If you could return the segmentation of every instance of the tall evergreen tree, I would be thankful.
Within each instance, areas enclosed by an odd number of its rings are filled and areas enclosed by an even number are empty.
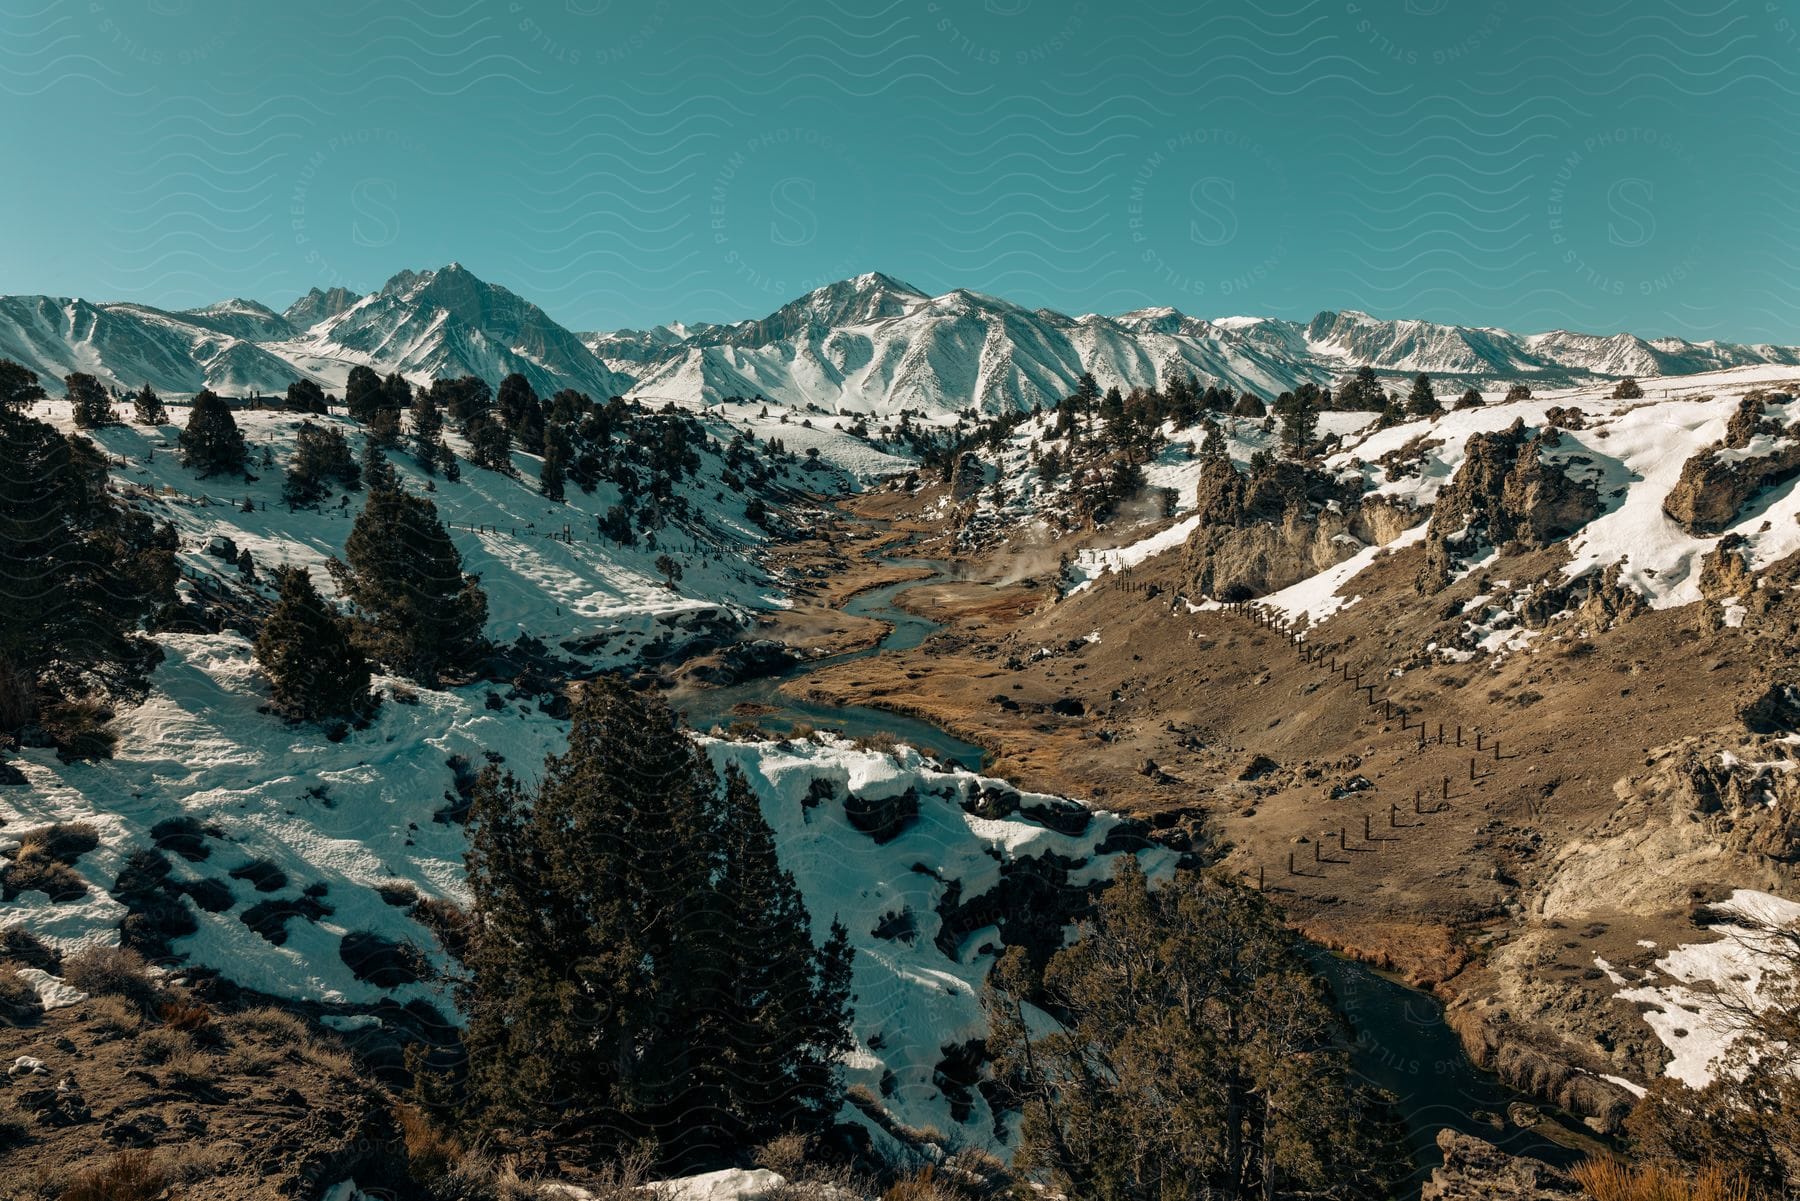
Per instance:
[[[1428,374],[1420,373],[1415,379],[1406,404],[1406,414],[1411,417],[1431,417],[1441,413],[1444,409],[1435,392]]]
[[[308,379],[298,379],[291,382],[286,389],[285,402],[287,409],[291,411],[324,416],[328,411],[328,402],[322,387],[315,381]]]
[[[429,501],[394,486],[379,486],[371,475],[369,496],[347,539],[344,560],[328,564],[341,593],[358,607],[360,638],[379,660],[402,674],[428,684],[436,684],[446,673],[470,671],[487,646],[482,633],[487,611],[486,598],[476,577],[463,573],[461,557]]]
[[[494,406],[493,394],[485,380],[475,376],[465,376],[456,379],[440,378],[433,381],[431,391],[451,424],[460,432],[469,437],[472,424],[490,419]]]
[[[351,368],[346,384],[345,401],[351,419],[366,424],[381,406],[383,395],[382,381],[377,373],[367,366],[359,364]]]
[[[78,428],[93,429],[118,424],[119,416],[107,393],[94,376],[84,373],[72,373],[64,377],[67,400],[71,406],[74,423]]]
[[[0,414],[21,412],[37,402],[47,397],[36,373],[11,360],[0,359]]]
[[[441,470],[454,480],[455,458],[443,436],[443,417],[439,408],[436,387],[429,389],[421,388],[415,394],[410,409],[411,436],[413,455],[421,468],[429,475]]]
[[[1204,435],[1200,450],[1200,457],[1204,463],[1228,460],[1228,450],[1221,427],[1210,417],[1203,422]]]
[[[269,677],[276,710],[291,719],[310,721],[336,720],[359,721],[371,714],[376,702],[370,691],[371,671],[365,658],[349,637],[349,625],[321,598],[305,568],[281,567],[276,570],[279,599],[259,633],[255,646],[256,658]]]
[[[247,447],[229,406],[208,388],[197,394],[193,400],[188,423],[177,439],[184,464],[199,473],[202,478],[224,473],[245,474],[247,459]]]
[[[90,699],[115,685],[140,679],[161,653],[136,635],[143,620],[173,597],[177,540],[174,529],[116,501],[107,493],[105,463],[85,437],[69,437],[21,412],[30,373],[0,360],[0,384],[13,389],[10,403],[0,403],[0,556],[0,729],[11,730],[38,719],[44,704],[76,697]]]
[[[1303,388],[1294,392],[1284,392],[1278,397],[1274,409],[1282,424],[1281,437],[1284,450],[1291,456],[1303,456],[1311,447],[1315,436],[1318,419],[1318,411],[1314,398],[1315,389]]]
[[[164,403],[147,382],[133,398],[134,416],[138,423],[144,425],[160,426],[168,423],[168,414]]]
[[[515,474],[511,454],[511,439],[505,426],[490,416],[475,420],[469,427],[466,435],[470,443],[470,461],[478,466],[507,475]]]
[[[503,379],[498,391],[497,404],[499,417],[506,430],[522,448],[531,453],[541,453],[545,422],[545,417],[540,400],[526,378],[514,372]]]
[[[294,452],[286,469],[282,500],[291,508],[315,505],[327,498],[334,483],[350,491],[360,487],[362,473],[352,455],[347,441],[341,430],[334,425],[321,426],[304,421],[297,432]]]
[[[539,480],[540,492],[549,499],[561,502],[564,498],[564,485],[565,469],[569,456],[569,441],[566,434],[561,428],[552,426],[546,431]]]
[[[754,1147],[784,1132],[818,1130],[829,1122],[841,1098],[836,1058],[850,1046],[850,978],[853,953],[846,928],[834,920],[824,947],[814,945],[810,918],[796,881],[779,863],[774,834],[746,777],[734,766],[727,770],[719,824],[718,865],[712,876],[709,942],[717,948],[702,964],[713,972],[702,988],[719,999],[701,1009],[696,1042],[718,1050],[704,1059],[705,1073],[696,1083],[722,1095],[726,1143]]]
[[[390,490],[400,487],[399,477],[378,439],[365,438],[362,450],[360,474],[364,483],[371,492],[385,489]]]
[[[823,952],[811,944],[810,921],[792,880],[775,860],[773,840],[749,786],[739,776],[722,795],[710,766],[659,698],[596,680],[576,700],[567,753],[550,758],[535,788],[489,771],[478,785],[470,814],[469,878],[474,908],[465,1008],[469,1116],[490,1129],[547,1129],[605,1152],[649,1137],[668,1161],[681,1162],[784,1129],[814,1128],[836,1108],[835,1056],[847,1041],[848,937],[836,926]]]

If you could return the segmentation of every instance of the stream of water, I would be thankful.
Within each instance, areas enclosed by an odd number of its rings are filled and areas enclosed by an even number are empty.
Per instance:
[[[1582,1158],[1562,1124],[1547,1112],[1542,1125],[1522,1129],[1505,1120],[1508,1104],[1532,1099],[1507,1087],[1469,1061],[1436,1000],[1357,963],[1315,948],[1308,958],[1326,980],[1353,1036],[1352,1061],[1361,1078],[1395,1095],[1406,1126],[1409,1147],[1421,1181],[1441,1159],[1434,1140],[1439,1129],[1448,1126],[1488,1141],[1510,1152],[1565,1166]],[[881,653],[917,648],[940,624],[901,609],[895,601],[907,589],[953,578],[953,567],[935,559],[879,556],[873,561],[887,566],[928,568],[931,576],[886,584],[859,594],[844,606],[845,612],[886,622],[893,628],[875,647],[797,664],[786,671],[724,687],[684,692],[673,700],[694,728],[705,730],[749,715],[766,729],[784,733],[800,723],[840,730],[852,736],[886,733],[944,761],[979,770],[985,752],[923,720],[863,706],[840,706],[795,700],[781,692],[782,685],[819,668]],[[1562,1133],[1564,1142],[1547,1136]]]

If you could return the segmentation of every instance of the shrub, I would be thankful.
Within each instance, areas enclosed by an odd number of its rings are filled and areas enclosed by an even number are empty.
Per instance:
[[[136,1003],[147,1010],[156,990],[155,984],[142,957],[133,951],[118,947],[90,946],[67,958],[64,965],[64,980],[70,986],[94,996],[117,996]]]
[[[84,1011],[85,1018],[97,1032],[119,1036],[135,1035],[143,1026],[141,1013],[121,997],[108,995],[91,998]]]
[[[1631,1165],[1619,1159],[1609,1157],[1590,1160],[1576,1167],[1573,1174],[1585,1193],[1596,1201],[1751,1201],[1752,1195],[1748,1183],[1740,1177],[1726,1175],[1716,1168],[1707,1169],[1692,1180],[1656,1165]]]
[[[30,932],[19,926],[13,926],[0,931],[0,961],[9,961],[19,966],[34,967],[60,975],[61,954]]]
[[[180,1002],[170,1002],[162,1005],[159,1010],[159,1015],[167,1028],[188,1033],[193,1033],[201,1030],[210,1024],[212,1016],[211,1010],[203,1004],[195,1004],[191,1005]]]
[[[100,1165],[80,1172],[58,1197],[57,1201],[154,1201],[169,1184],[168,1176],[156,1162],[154,1154],[147,1150],[135,1149],[122,1152]]]
[[[10,967],[0,967],[0,1025],[25,1025],[36,1021],[43,1011],[41,1001],[35,988]]]
[[[84,854],[98,845],[98,838],[92,827],[83,823],[65,823],[25,832],[11,862],[0,879],[0,900],[11,900],[24,891],[41,891],[53,902],[75,901],[87,893],[87,885],[72,866]]]

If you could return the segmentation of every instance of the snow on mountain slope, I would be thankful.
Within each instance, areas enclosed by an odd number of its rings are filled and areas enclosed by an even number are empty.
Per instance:
[[[282,315],[293,331],[303,331],[328,318],[335,316],[352,306],[361,298],[343,286],[335,286],[326,291],[315,287],[293,302]]]
[[[241,392],[282,390],[299,373],[280,358],[204,319],[133,304],[96,305],[84,300],[38,296],[0,296],[0,357],[12,359],[37,372],[48,390],[55,392],[57,381],[70,372],[86,372],[117,388],[135,390],[147,382],[160,392],[183,394],[209,387]]]
[[[520,372],[543,398],[565,388],[576,388],[599,400],[628,391],[631,380],[608,369],[576,336],[550,319],[542,310],[504,288],[481,280],[454,262],[436,271],[398,273],[375,293],[309,327],[302,336],[271,348],[340,386],[353,364],[366,364],[384,372],[397,371],[421,382],[440,376],[479,375],[494,385],[506,375]]]
[[[292,336],[295,327],[284,316],[255,301],[235,298],[200,308],[185,310],[177,315],[192,322],[247,341],[269,341]]]
[[[253,301],[233,300],[175,315],[142,306],[24,297],[0,298],[0,351],[52,378],[81,369],[131,388],[147,379],[160,390],[182,394],[204,386],[242,391],[277,391],[302,374],[338,389],[356,363],[423,381],[438,375],[479,374],[492,383],[517,370],[544,396],[572,386],[598,399],[625,393],[656,403],[711,404],[732,396],[758,397],[790,408],[891,416],[906,408],[936,418],[973,409],[989,414],[1056,405],[1087,371],[1104,387],[1158,387],[1180,374],[1270,398],[1303,382],[1334,384],[1362,365],[1374,366],[1393,387],[1422,370],[1439,377],[1440,387],[1499,386],[1522,377],[1541,387],[1580,385],[1597,377],[1679,375],[1753,364],[1800,365],[1800,349],[1555,331],[1531,335],[1413,320],[1387,320],[1352,311],[1320,313],[1308,323],[1246,315],[1204,320],[1167,307],[1075,317],[960,288],[934,295],[875,271],[817,288],[758,319],[573,334],[528,301],[454,263],[435,271],[401,271],[370,296],[314,288],[280,315]]]

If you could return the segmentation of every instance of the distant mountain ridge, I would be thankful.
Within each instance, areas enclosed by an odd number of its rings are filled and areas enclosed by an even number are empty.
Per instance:
[[[125,389],[147,382],[160,391],[280,392],[295,378],[310,378],[336,390],[358,363],[416,378],[477,373],[492,382],[518,371],[544,396],[563,388],[694,405],[744,395],[790,405],[882,414],[917,408],[934,415],[972,408],[990,413],[1055,404],[1088,371],[1104,386],[1152,387],[1185,371],[1204,381],[1270,395],[1305,381],[1329,385],[1365,363],[1393,378],[1425,371],[1452,384],[1491,387],[1518,379],[1557,385],[1628,375],[1679,375],[1752,364],[1800,365],[1800,348],[1556,331],[1523,335],[1502,329],[1376,318],[1356,311],[1322,312],[1307,322],[1255,317],[1201,318],[1165,307],[1075,317],[960,288],[936,296],[875,271],[814,289],[757,320],[573,333],[520,296],[453,263],[433,271],[400,271],[373,293],[314,288],[283,311],[239,298],[177,313],[139,304],[38,296],[0,296],[0,356],[16,359],[48,379],[83,370]]]

